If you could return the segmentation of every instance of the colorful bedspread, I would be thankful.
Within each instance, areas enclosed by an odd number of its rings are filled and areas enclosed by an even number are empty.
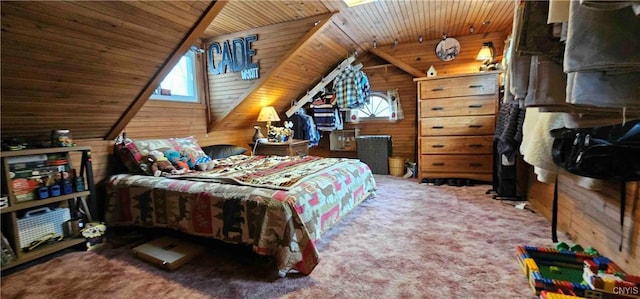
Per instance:
[[[196,172],[181,175],[167,176],[170,178],[203,181],[233,183],[243,185],[288,190],[302,180],[316,174],[320,171],[326,170],[331,167],[341,167],[338,163],[344,161],[344,158],[326,158],[314,156],[253,156],[237,155],[224,159],[216,160],[216,167],[210,171]]]
[[[281,275],[294,271],[309,275],[318,263],[319,256],[313,242],[367,197],[375,192],[376,183],[370,169],[366,164],[354,159],[311,158],[305,159],[282,157],[276,159],[264,157],[244,157],[230,157],[220,162],[220,167],[211,172],[172,178],[125,174],[111,176],[107,184],[107,195],[108,205],[105,219],[108,225],[133,225],[171,228],[194,235],[218,239],[226,242],[251,245],[256,253],[274,256]],[[255,165],[264,163],[270,167],[256,167],[256,171],[249,171],[249,164]],[[292,169],[291,176],[287,176],[287,168]]]

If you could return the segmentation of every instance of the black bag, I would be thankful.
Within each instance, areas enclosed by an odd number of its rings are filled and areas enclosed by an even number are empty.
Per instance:
[[[552,150],[552,156],[555,163],[569,172],[581,176],[599,179],[612,179],[622,181],[631,181],[640,180],[640,119],[625,124],[588,128],[569,129],[563,128],[551,130],[551,135],[554,139]]]
[[[576,175],[599,179],[616,180],[620,182],[620,222],[621,238],[618,251],[622,251],[622,242],[624,218],[626,202],[626,182],[640,180],[640,120],[636,120],[623,124],[589,128],[570,129],[566,128],[554,129],[549,132],[554,139],[552,150],[553,161],[559,166]],[[558,192],[557,179],[556,177],[552,214],[552,241],[557,243],[557,226]]]

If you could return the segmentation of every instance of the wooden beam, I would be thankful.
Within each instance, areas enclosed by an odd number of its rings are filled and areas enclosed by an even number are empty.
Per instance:
[[[394,57],[387,53],[374,48],[370,48],[369,52],[383,59],[415,77],[425,77],[426,74]]]
[[[185,54],[190,48],[200,37],[213,20],[220,12],[229,0],[218,0],[211,3],[203,13],[200,18],[186,35],[164,63],[159,69],[151,78],[143,89],[134,100],[105,137],[106,140],[114,140],[135,116],[148,100],[162,80],[172,69],[175,65]]]
[[[296,57],[298,52],[314,39],[312,38],[330,23],[331,25],[331,18],[337,13],[335,12],[317,16],[320,22],[306,34],[285,54],[283,56],[273,69],[265,76],[260,78],[251,89],[249,89],[239,97],[240,100],[238,104],[221,119],[217,120],[215,125],[213,127],[212,131],[217,129],[228,120],[229,115],[232,115],[244,101],[255,93],[271,79],[279,74],[284,66],[292,59]]]

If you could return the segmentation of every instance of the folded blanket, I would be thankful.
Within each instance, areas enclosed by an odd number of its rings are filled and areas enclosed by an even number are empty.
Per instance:
[[[593,10],[581,5],[579,1],[571,1],[566,46],[564,57],[564,72],[597,71],[640,71],[640,18],[636,17],[630,6],[615,10]]]
[[[604,1],[600,0],[580,0],[580,4],[587,8],[599,10],[615,10],[624,8],[631,5],[634,10],[636,15],[640,13],[636,10],[640,9],[640,3],[637,1],[618,1],[608,0]]]
[[[562,69],[562,65],[549,57],[539,56],[532,56],[530,70],[528,91],[525,100],[525,106],[529,107],[536,106],[567,106],[566,99],[566,92],[567,76]]]
[[[567,84],[567,95],[566,102],[571,104],[588,105],[598,107],[606,107],[623,108],[635,110],[640,109],[640,102],[639,98],[640,92],[640,71],[636,72],[624,73],[594,72],[580,72],[568,73]]]
[[[620,113],[599,114],[577,113],[567,113],[563,115],[565,127],[570,128],[579,128],[596,127],[612,125],[616,124],[625,123],[633,119],[637,119],[640,117],[636,115],[635,116],[631,115],[627,116]]]
[[[510,67],[511,74],[510,87],[510,91],[514,96],[516,100],[522,100],[526,97],[529,84],[529,76],[530,72],[531,56],[522,56],[514,55],[511,62]]]
[[[567,22],[569,18],[569,8],[570,0],[549,0],[549,12],[547,22],[550,23],[558,23]]]
[[[564,113],[539,112],[538,108],[532,107],[527,108],[522,129],[523,136],[520,146],[520,151],[523,156],[523,160],[529,164],[535,167],[535,171],[538,181],[546,183],[553,183],[558,172],[559,168],[553,161],[551,153],[553,139],[549,132],[552,129],[563,127],[564,123],[562,116]]]

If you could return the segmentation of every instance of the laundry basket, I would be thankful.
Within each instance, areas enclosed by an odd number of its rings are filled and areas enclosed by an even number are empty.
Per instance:
[[[63,223],[70,219],[70,212],[68,208],[57,208],[52,210],[47,207],[31,210],[25,213],[24,217],[17,219],[17,225],[20,248],[28,247],[30,243],[50,233],[54,233],[61,236],[63,235]]]
[[[358,158],[363,162],[369,166],[374,174],[389,174],[389,163],[388,159],[392,153],[392,145],[391,136],[385,135],[365,135],[356,137]]]

